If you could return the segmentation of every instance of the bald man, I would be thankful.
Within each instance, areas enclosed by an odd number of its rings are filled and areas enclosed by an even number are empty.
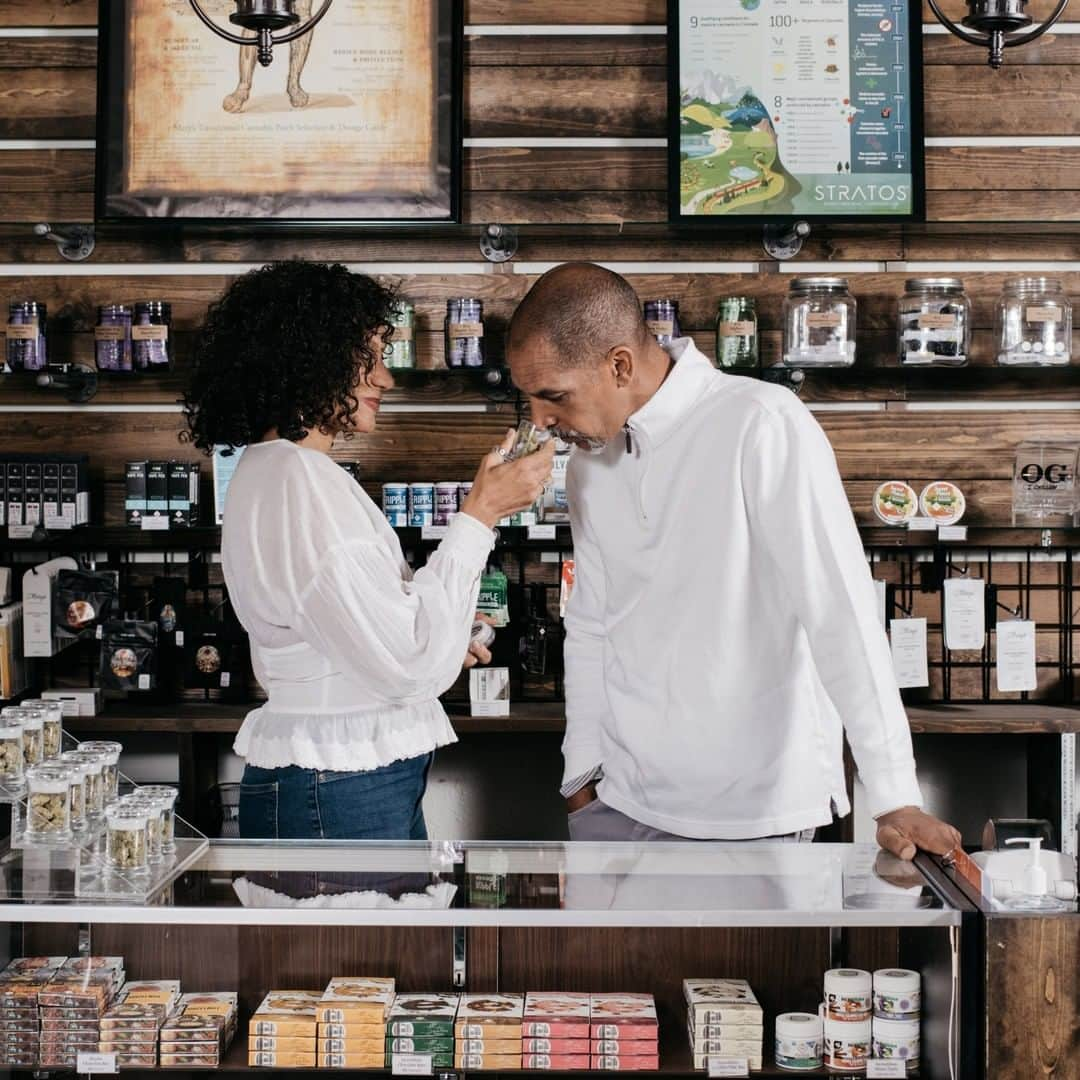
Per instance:
[[[567,478],[577,579],[566,617],[566,731],[564,786],[572,838],[596,840],[705,839],[810,839],[815,829],[850,811],[843,769],[843,730],[848,734],[883,848],[910,860],[918,847],[944,854],[961,842],[956,830],[922,811],[909,731],[862,546],[829,443],[808,409],[785,388],[717,371],[688,337],[664,350],[647,330],[634,289],[618,275],[592,264],[567,264],[542,276],[519,306],[511,325],[507,348],[514,382],[528,399],[534,422],[575,443]]]

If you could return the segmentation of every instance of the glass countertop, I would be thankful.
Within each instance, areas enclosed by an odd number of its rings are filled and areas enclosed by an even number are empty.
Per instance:
[[[648,844],[299,842],[214,841],[146,902],[95,890],[84,896],[65,851],[44,849],[12,850],[0,860],[0,920],[21,922],[197,923],[227,925],[595,926],[958,926],[962,911],[947,902],[920,865],[903,863],[872,845],[673,843]]]

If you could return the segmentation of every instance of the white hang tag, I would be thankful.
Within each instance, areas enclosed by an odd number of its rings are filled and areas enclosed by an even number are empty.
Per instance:
[[[417,1054],[392,1054],[392,1075],[399,1076],[433,1076],[433,1059],[431,1054]]]
[[[901,1059],[883,1059],[867,1059],[865,1063],[867,1080],[875,1078],[879,1080],[892,1080],[892,1078],[907,1078],[907,1063]]]
[[[76,1057],[76,1072],[80,1074],[114,1074],[118,1072],[117,1063],[117,1055],[113,1053],[89,1053],[79,1052]]]
[[[945,645],[950,650],[981,650],[985,643],[985,583],[982,579],[960,578],[947,578],[944,583],[945,617]]]
[[[925,687],[929,685],[927,642],[927,620],[922,618],[891,619],[891,646],[894,669],[899,688]]]
[[[879,616],[881,624],[884,629],[888,629],[887,608],[887,582],[875,579],[874,584]]]
[[[709,1078],[718,1077],[746,1077],[750,1075],[749,1070],[748,1059],[711,1057],[707,1058],[708,1066],[708,1074]]]
[[[1031,691],[1037,689],[1036,660],[1036,626],[1034,621],[1016,619],[998,622],[996,628],[996,688],[1001,692]]]

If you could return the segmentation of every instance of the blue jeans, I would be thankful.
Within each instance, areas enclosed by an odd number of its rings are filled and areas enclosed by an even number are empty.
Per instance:
[[[320,771],[293,766],[271,770],[246,765],[242,780],[239,807],[239,834],[246,839],[332,839],[427,840],[422,804],[433,754],[428,754],[367,771],[354,772]]]

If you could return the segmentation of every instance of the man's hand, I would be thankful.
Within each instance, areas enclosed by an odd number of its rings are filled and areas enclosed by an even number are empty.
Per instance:
[[[478,665],[485,665],[490,663],[492,659],[492,654],[488,648],[478,642],[471,641],[463,664],[463,669],[468,670]],[[493,626],[495,621],[485,614],[477,612],[474,617],[474,621],[481,621]]]
[[[912,860],[919,849],[938,855],[943,855],[961,846],[962,840],[960,833],[953,827],[915,807],[904,807],[883,815],[877,819],[877,841],[881,848],[906,861]]]
[[[597,794],[595,785],[587,785],[566,800],[567,804],[567,812],[572,813],[577,810],[581,809],[597,799]]]

